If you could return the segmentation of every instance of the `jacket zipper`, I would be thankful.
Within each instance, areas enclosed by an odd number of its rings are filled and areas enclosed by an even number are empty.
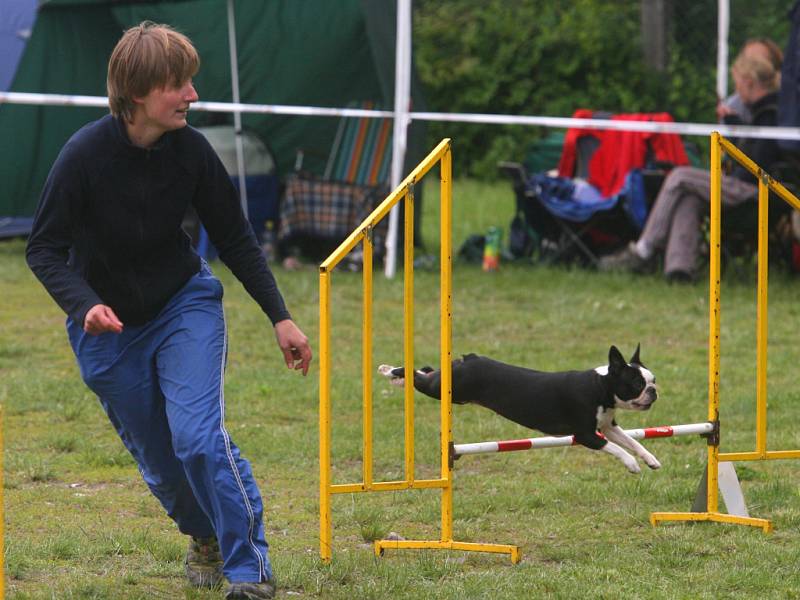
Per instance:
[[[145,236],[143,211],[147,200],[146,192],[147,188],[146,181],[143,180],[140,197],[142,204],[142,209],[137,214],[137,221],[140,240],[140,246],[144,249],[144,244]],[[145,302],[144,295],[138,280],[136,268],[132,269],[133,286],[139,302],[141,314],[145,312]],[[148,180],[150,169],[150,160],[151,152],[148,148],[145,155],[145,161],[144,178]]]

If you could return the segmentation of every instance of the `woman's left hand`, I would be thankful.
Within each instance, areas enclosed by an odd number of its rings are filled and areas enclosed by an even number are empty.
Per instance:
[[[278,344],[284,356],[285,361],[288,368],[298,370],[302,370],[302,374],[306,376],[312,358],[312,354],[307,338],[291,319],[286,319],[275,324],[274,328]]]

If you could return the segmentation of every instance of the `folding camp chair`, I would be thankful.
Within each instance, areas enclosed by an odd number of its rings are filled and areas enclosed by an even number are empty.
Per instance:
[[[602,205],[596,206],[594,211],[570,218],[556,212],[544,201],[535,185],[531,185],[531,178],[521,164],[512,162],[500,162],[498,168],[511,179],[516,199],[515,217],[512,221],[510,240],[512,254],[518,256],[532,256],[546,263],[573,262],[595,267],[600,255],[615,250],[638,235],[639,227],[628,211],[628,201],[621,196],[609,199]],[[641,188],[641,183],[637,183],[637,188]]]
[[[391,158],[391,141],[393,122],[387,118],[343,118],[339,123],[330,154],[327,161],[323,178],[327,180],[333,180],[362,185],[374,186],[384,184],[388,181]],[[373,109],[372,103],[366,103],[363,108]]]
[[[688,160],[679,137],[673,134],[648,134],[610,130],[570,129],[567,133],[559,167],[559,178],[539,174],[529,175],[519,163],[499,163],[500,170],[512,179],[517,201],[517,208],[512,228],[512,241],[522,221],[529,237],[536,240],[531,249],[538,250],[538,258],[549,261],[576,261],[596,267],[599,255],[613,251],[636,237],[643,226],[649,206],[654,199],[668,169],[674,164],[687,164]],[[662,112],[652,115],[617,115],[581,110],[573,116],[580,117],[668,121],[672,118]],[[567,197],[570,181],[579,182],[586,180],[602,192],[592,201]]]
[[[388,193],[388,181],[391,157],[392,121],[386,118],[369,118],[343,117],[338,126],[322,177],[302,172],[302,161],[306,150],[298,151],[294,174],[287,179],[285,195],[281,203],[281,216],[278,240],[282,254],[301,254],[316,258],[323,258],[360,224]],[[375,249],[381,250],[386,234],[386,221],[373,232]],[[372,103],[363,103],[359,108],[373,108]]]

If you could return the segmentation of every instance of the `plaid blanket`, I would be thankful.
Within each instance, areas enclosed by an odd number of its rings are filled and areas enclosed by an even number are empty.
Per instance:
[[[285,195],[281,203],[278,239],[282,244],[298,238],[318,239],[323,246],[340,243],[362,222],[387,195],[388,191],[385,186],[366,186],[319,179],[306,176],[292,176],[287,179]],[[376,253],[382,251],[389,219],[383,219],[374,230],[374,244]]]

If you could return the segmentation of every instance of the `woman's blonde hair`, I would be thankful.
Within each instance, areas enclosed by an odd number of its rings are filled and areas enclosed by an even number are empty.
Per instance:
[[[177,86],[190,79],[198,72],[200,63],[199,55],[188,37],[176,31],[167,25],[145,21],[140,24],[127,30],[114,49],[108,62],[107,87],[110,110],[113,115],[128,120],[132,119],[134,104],[133,99],[146,96],[153,89],[166,87],[171,84]]]
[[[780,71],[775,68],[771,62],[759,56],[747,55],[741,52],[734,62],[731,69],[733,73],[741,77],[750,79],[757,83],[762,87],[771,92],[777,91],[780,87]]]
[[[741,52],[744,54],[753,54],[753,49],[761,46],[765,52],[767,58],[776,70],[781,70],[783,62],[783,53],[781,49],[773,40],[763,37],[757,37],[746,40]]]

